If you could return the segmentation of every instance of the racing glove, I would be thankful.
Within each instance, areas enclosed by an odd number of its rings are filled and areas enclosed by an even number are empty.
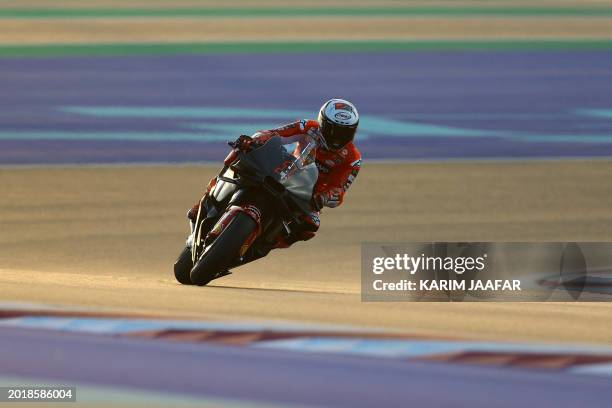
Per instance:
[[[340,188],[335,188],[328,191],[317,193],[313,196],[316,209],[320,209],[324,207],[334,208],[341,204],[341,192],[342,192]]]
[[[240,135],[236,141],[232,142],[228,142],[228,143],[231,147],[239,149],[244,151],[248,151],[251,149],[253,142],[254,141],[252,137],[245,135]]]

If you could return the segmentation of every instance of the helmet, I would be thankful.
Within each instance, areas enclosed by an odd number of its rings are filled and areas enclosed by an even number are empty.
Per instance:
[[[353,140],[359,123],[359,115],[357,109],[351,102],[341,99],[331,99],[324,104],[320,109],[318,119],[321,133],[328,150],[338,150]]]

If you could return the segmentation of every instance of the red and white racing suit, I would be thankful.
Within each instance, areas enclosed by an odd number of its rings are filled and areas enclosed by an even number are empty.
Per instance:
[[[346,192],[354,181],[360,169],[361,163],[361,154],[352,142],[337,151],[331,151],[319,146],[316,151],[316,163],[319,174],[313,193],[314,202],[320,207],[334,208],[342,204]],[[252,136],[255,141],[264,141],[269,138],[275,136],[290,138],[304,134],[310,134],[318,140],[321,136],[319,130],[319,123],[315,120],[302,120],[274,129],[259,131]],[[320,225],[319,211],[315,211],[304,217],[300,226],[288,239],[279,238],[276,248],[287,247],[300,240],[304,241],[313,238]],[[199,205],[199,201],[190,212],[190,218],[195,218]],[[213,178],[209,184],[207,194],[211,191],[215,184],[217,178]]]

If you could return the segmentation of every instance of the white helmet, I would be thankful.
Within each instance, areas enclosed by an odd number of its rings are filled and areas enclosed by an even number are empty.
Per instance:
[[[338,150],[353,140],[359,123],[359,115],[357,109],[351,102],[341,99],[331,99],[324,104],[320,109],[318,119],[321,133],[326,144],[329,150]]]

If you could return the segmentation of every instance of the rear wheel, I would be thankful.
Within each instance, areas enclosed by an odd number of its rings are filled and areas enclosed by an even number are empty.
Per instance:
[[[249,216],[239,211],[229,224],[211,244],[202,257],[197,261],[190,274],[190,279],[192,283],[200,286],[208,284],[212,280],[221,272],[225,271],[230,265],[234,264],[239,256],[239,251],[249,237],[257,227],[256,222]]]
[[[190,276],[190,272],[193,266],[191,248],[186,246],[178,257],[174,265],[174,269],[175,279],[182,284],[190,285],[192,284]]]

